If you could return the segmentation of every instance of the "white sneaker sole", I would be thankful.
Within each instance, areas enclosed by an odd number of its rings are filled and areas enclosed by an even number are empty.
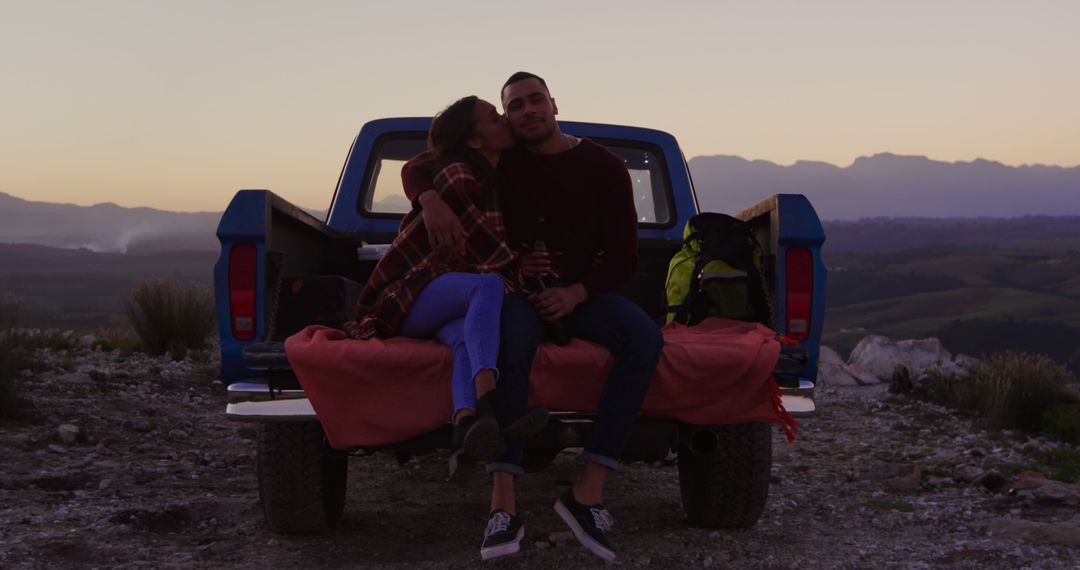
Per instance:
[[[520,543],[523,538],[525,528],[524,524],[519,530],[514,540],[510,542],[487,548],[482,547],[480,551],[482,560],[488,560],[507,555],[518,553],[520,550]]]
[[[591,538],[580,526],[575,518],[563,504],[559,499],[554,504],[554,510],[567,525],[573,533],[581,545],[597,556],[607,561],[615,561],[616,555],[613,551]]]

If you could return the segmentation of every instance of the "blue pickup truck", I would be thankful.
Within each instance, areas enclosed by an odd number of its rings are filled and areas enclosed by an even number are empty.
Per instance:
[[[372,121],[363,126],[348,154],[325,222],[266,190],[240,190],[228,206],[216,232],[223,249],[215,268],[215,291],[221,346],[222,376],[230,394],[226,414],[230,419],[258,423],[257,474],[261,505],[270,529],[276,532],[315,532],[336,524],[344,510],[349,456],[389,450],[405,461],[414,454],[449,446],[449,428],[378,449],[336,450],[328,446],[318,419],[284,356],[282,340],[310,324],[339,325],[350,317],[358,293],[386,245],[396,234],[401,216],[412,207],[403,192],[399,170],[406,160],[424,149],[430,118],[397,118]],[[623,461],[677,459],[683,506],[691,523],[715,528],[747,528],[755,523],[766,504],[772,457],[769,423],[693,426],[670,420],[643,417],[635,424]],[[750,223],[763,247],[762,269],[777,331],[798,342],[807,358],[777,377],[787,409],[794,413],[814,411],[813,391],[825,304],[825,269],[819,252],[825,235],[813,206],[802,195],[775,195],[732,215]],[[683,246],[682,233],[688,219],[699,212],[697,199],[683,154],[673,136],[651,129],[560,121],[563,132],[599,142],[624,160],[633,181],[639,225],[639,265],[636,277],[620,291],[663,323],[665,279],[670,259]],[[543,469],[562,448],[581,447],[582,430],[590,425],[589,413],[556,413],[548,429],[529,440],[525,469]]]

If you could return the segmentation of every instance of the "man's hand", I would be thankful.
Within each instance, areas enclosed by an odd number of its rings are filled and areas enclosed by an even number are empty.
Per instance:
[[[541,277],[552,273],[551,268],[551,260],[550,253],[546,251],[531,251],[520,256],[519,263],[522,275],[527,278]]]
[[[458,217],[434,190],[422,193],[419,198],[422,209],[422,214],[430,245],[436,251],[444,255],[463,255],[465,250],[465,240],[467,235]]]
[[[584,285],[579,283],[566,287],[551,287],[539,293],[535,293],[529,296],[529,300],[533,302],[538,314],[542,320],[556,320],[566,316],[574,310],[576,306],[586,300],[587,294]]]

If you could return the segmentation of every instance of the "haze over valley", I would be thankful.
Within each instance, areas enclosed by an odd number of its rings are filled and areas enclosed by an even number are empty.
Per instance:
[[[789,166],[732,156],[698,156],[688,161],[702,210],[736,212],[776,193],[800,193],[808,197],[823,221],[836,221],[891,217],[956,218],[1080,215],[1080,166],[1008,166],[989,160],[948,163],[917,156],[902,156],[885,153],[856,159],[850,166],[841,167],[819,162],[800,161]],[[30,243],[63,248],[84,248],[99,252],[156,251],[176,249],[217,249],[214,236],[220,212],[179,213],[149,208],[125,208],[109,203],[87,206],[31,201],[0,192],[0,243]],[[321,218],[326,204],[301,204]],[[326,189],[327,203],[332,195],[332,189]]]

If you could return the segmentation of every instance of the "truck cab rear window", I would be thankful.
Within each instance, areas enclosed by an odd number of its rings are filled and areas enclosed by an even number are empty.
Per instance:
[[[426,133],[419,133],[414,136],[403,136],[385,137],[378,143],[370,166],[366,191],[362,193],[363,199],[363,213],[380,215],[403,215],[411,209],[411,204],[404,192],[401,177],[401,169],[409,159],[425,150],[426,146]]]
[[[407,160],[426,149],[426,133],[417,133],[413,136],[402,134],[382,138],[377,145],[372,159],[360,210],[365,214],[379,216],[400,216],[411,210],[411,204],[404,194],[401,178],[401,169]],[[627,142],[604,140],[597,140],[624,161],[631,179],[639,225],[648,226],[666,226],[671,222],[670,192],[662,158],[659,153],[650,147]]]

